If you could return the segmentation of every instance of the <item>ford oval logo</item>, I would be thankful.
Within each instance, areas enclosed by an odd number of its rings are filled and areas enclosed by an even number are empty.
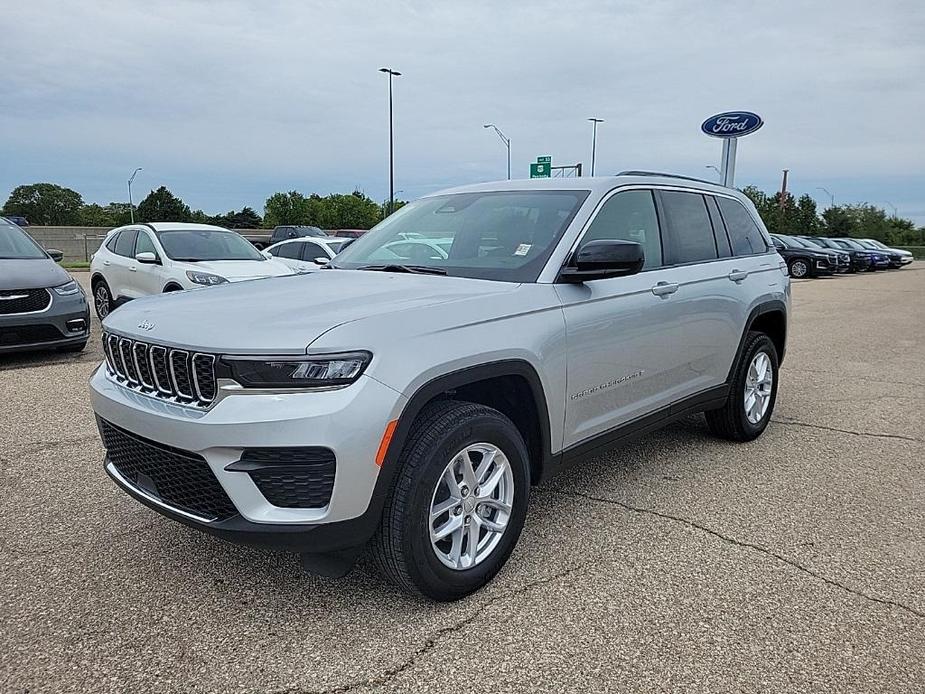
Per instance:
[[[733,111],[714,115],[704,121],[701,126],[702,131],[707,135],[722,138],[739,137],[753,133],[762,127],[763,123],[761,117],[754,113],[745,111]]]

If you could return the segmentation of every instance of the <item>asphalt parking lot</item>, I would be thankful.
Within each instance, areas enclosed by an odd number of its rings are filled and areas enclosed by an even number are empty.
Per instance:
[[[97,336],[84,354],[0,357],[0,578],[0,691],[67,692],[614,691],[925,692],[925,303],[925,263],[899,271],[795,282],[792,329],[774,421],[760,440],[742,446],[712,439],[700,418],[692,418],[571,470],[534,492],[526,529],[511,561],[488,588],[457,604],[439,605],[406,597],[361,568],[340,581],[302,573],[295,557],[236,547],[164,519],[119,491],[105,475],[85,382],[101,358]]]

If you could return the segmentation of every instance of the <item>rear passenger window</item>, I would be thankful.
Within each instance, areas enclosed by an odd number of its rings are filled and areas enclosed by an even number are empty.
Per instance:
[[[662,265],[662,254],[658,223],[652,192],[647,190],[632,190],[618,193],[605,202],[589,227],[582,240],[582,245],[595,240],[624,240],[636,242],[643,246],[645,256],[644,269],[656,268]]]
[[[105,245],[108,250],[115,253],[115,248],[121,232],[115,234],[107,241]]]
[[[137,229],[129,229],[121,232],[115,244],[114,251],[116,254],[127,257],[134,257],[134,249],[137,233]]]
[[[311,242],[306,242],[300,245],[303,245],[302,259],[306,261],[314,261],[315,259],[320,257],[327,258],[328,254],[319,246],[321,245]]]
[[[273,250],[273,255],[277,257],[292,259],[299,259],[301,254],[300,252],[302,244],[298,243],[286,243]]]
[[[718,256],[712,226],[703,195],[697,193],[661,191],[660,196],[666,217],[667,227],[666,250],[669,264],[681,264],[716,259]]]
[[[736,200],[719,197],[717,201],[727,229],[732,246],[733,254],[739,256],[763,253],[768,250],[766,243],[755,221],[743,205]]]

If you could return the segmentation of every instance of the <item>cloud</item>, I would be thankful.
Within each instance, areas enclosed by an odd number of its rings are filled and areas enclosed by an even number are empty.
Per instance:
[[[850,186],[889,199],[889,182],[925,177],[925,89],[925,7],[914,2],[745,2],[721,5],[677,1],[496,3],[490,2],[104,2],[87,5],[36,0],[4,9],[7,31],[0,52],[0,130],[7,135],[0,144],[0,191],[31,180],[57,180],[101,201],[122,197],[126,175],[140,164],[139,187],[168,184],[193,206],[218,211],[261,202],[277,189],[332,191],[358,186],[380,199],[387,193],[387,81],[377,68],[388,64],[405,73],[395,81],[396,186],[412,197],[439,186],[504,176],[504,146],[481,124],[494,121],[512,140],[514,175],[524,175],[537,154],[551,154],[557,164],[590,160],[590,115],[606,119],[599,129],[597,171],[604,173],[631,167],[704,174],[706,164],[718,161],[720,144],[697,131],[708,114],[741,107],[763,114],[766,127],[740,143],[739,181],[775,180],[781,168],[790,168],[796,180],[849,179]],[[925,211],[925,192],[906,202]]]

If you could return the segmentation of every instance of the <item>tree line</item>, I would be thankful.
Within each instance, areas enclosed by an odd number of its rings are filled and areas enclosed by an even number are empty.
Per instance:
[[[916,228],[915,224],[910,220],[887,214],[885,210],[874,205],[863,203],[831,206],[819,213],[815,201],[806,193],[797,198],[788,192],[782,197],[780,191],[770,195],[754,186],[747,186],[742,190],[752,201],[769,231],[774,233],[840,237],[873,238],[890,245],[915,245],[925,243],[925,227]]]
[[[390,213],[388,202],[377,203],[357,189],[349,194],[305,195],[295,190],[275,193],[266,200],[263,217],[250,207],[217,215],[209,215],[200,210],[195,211],[165,187],[151,191],[134,209],[134,218],[141,222],[171,221],[207,223],[234,229],[273,227],[279,225],[309,225],[327,229],[369,229]],[[797,198],[788,192],[782,197],[780,192],[769,194],[752,185],[741,190],[752,200],[769,231],[774,233],[873,238],[888,244],[905,245],[925,244],[925,227],[916,228],[911,220],[888,214],[881,208],[865,203],[831,206],[819,213],[815,201],[806,193]],[[131,209],[127,203],[86,204],[76,191],[52,183],[37,183],[15,187],[1,210],[3,214],[23,216],[32,224],[58,226],[115,227],[130,223]],[[404,205],[404,201],[395,201],[394,210]]]
[[[326,229],[369,229],[389,214],[388,202],[379,204],[357,189],[349,194],[333,194],[322,196],[314,193],[306,196],[296,191],[274,193],[266,201],[263,217],[249,206],[217,215],[209,215],[201,210],[193,210],[181,199],[165,187],[154,189],[134,207],[135,222],[172,221],[206,223],[234,229],[269,228],[279,225],[311,225]],[[127,202],[111,202],[105,205],[84,202],[79,192],[51,183],[37,183],[15,187],[0,211],[5,215],[22,216],[34,225],[59,226],[118,227],[130,223],[133,211]],[[401,207],[405,202],[396,201],[394,209]]]

